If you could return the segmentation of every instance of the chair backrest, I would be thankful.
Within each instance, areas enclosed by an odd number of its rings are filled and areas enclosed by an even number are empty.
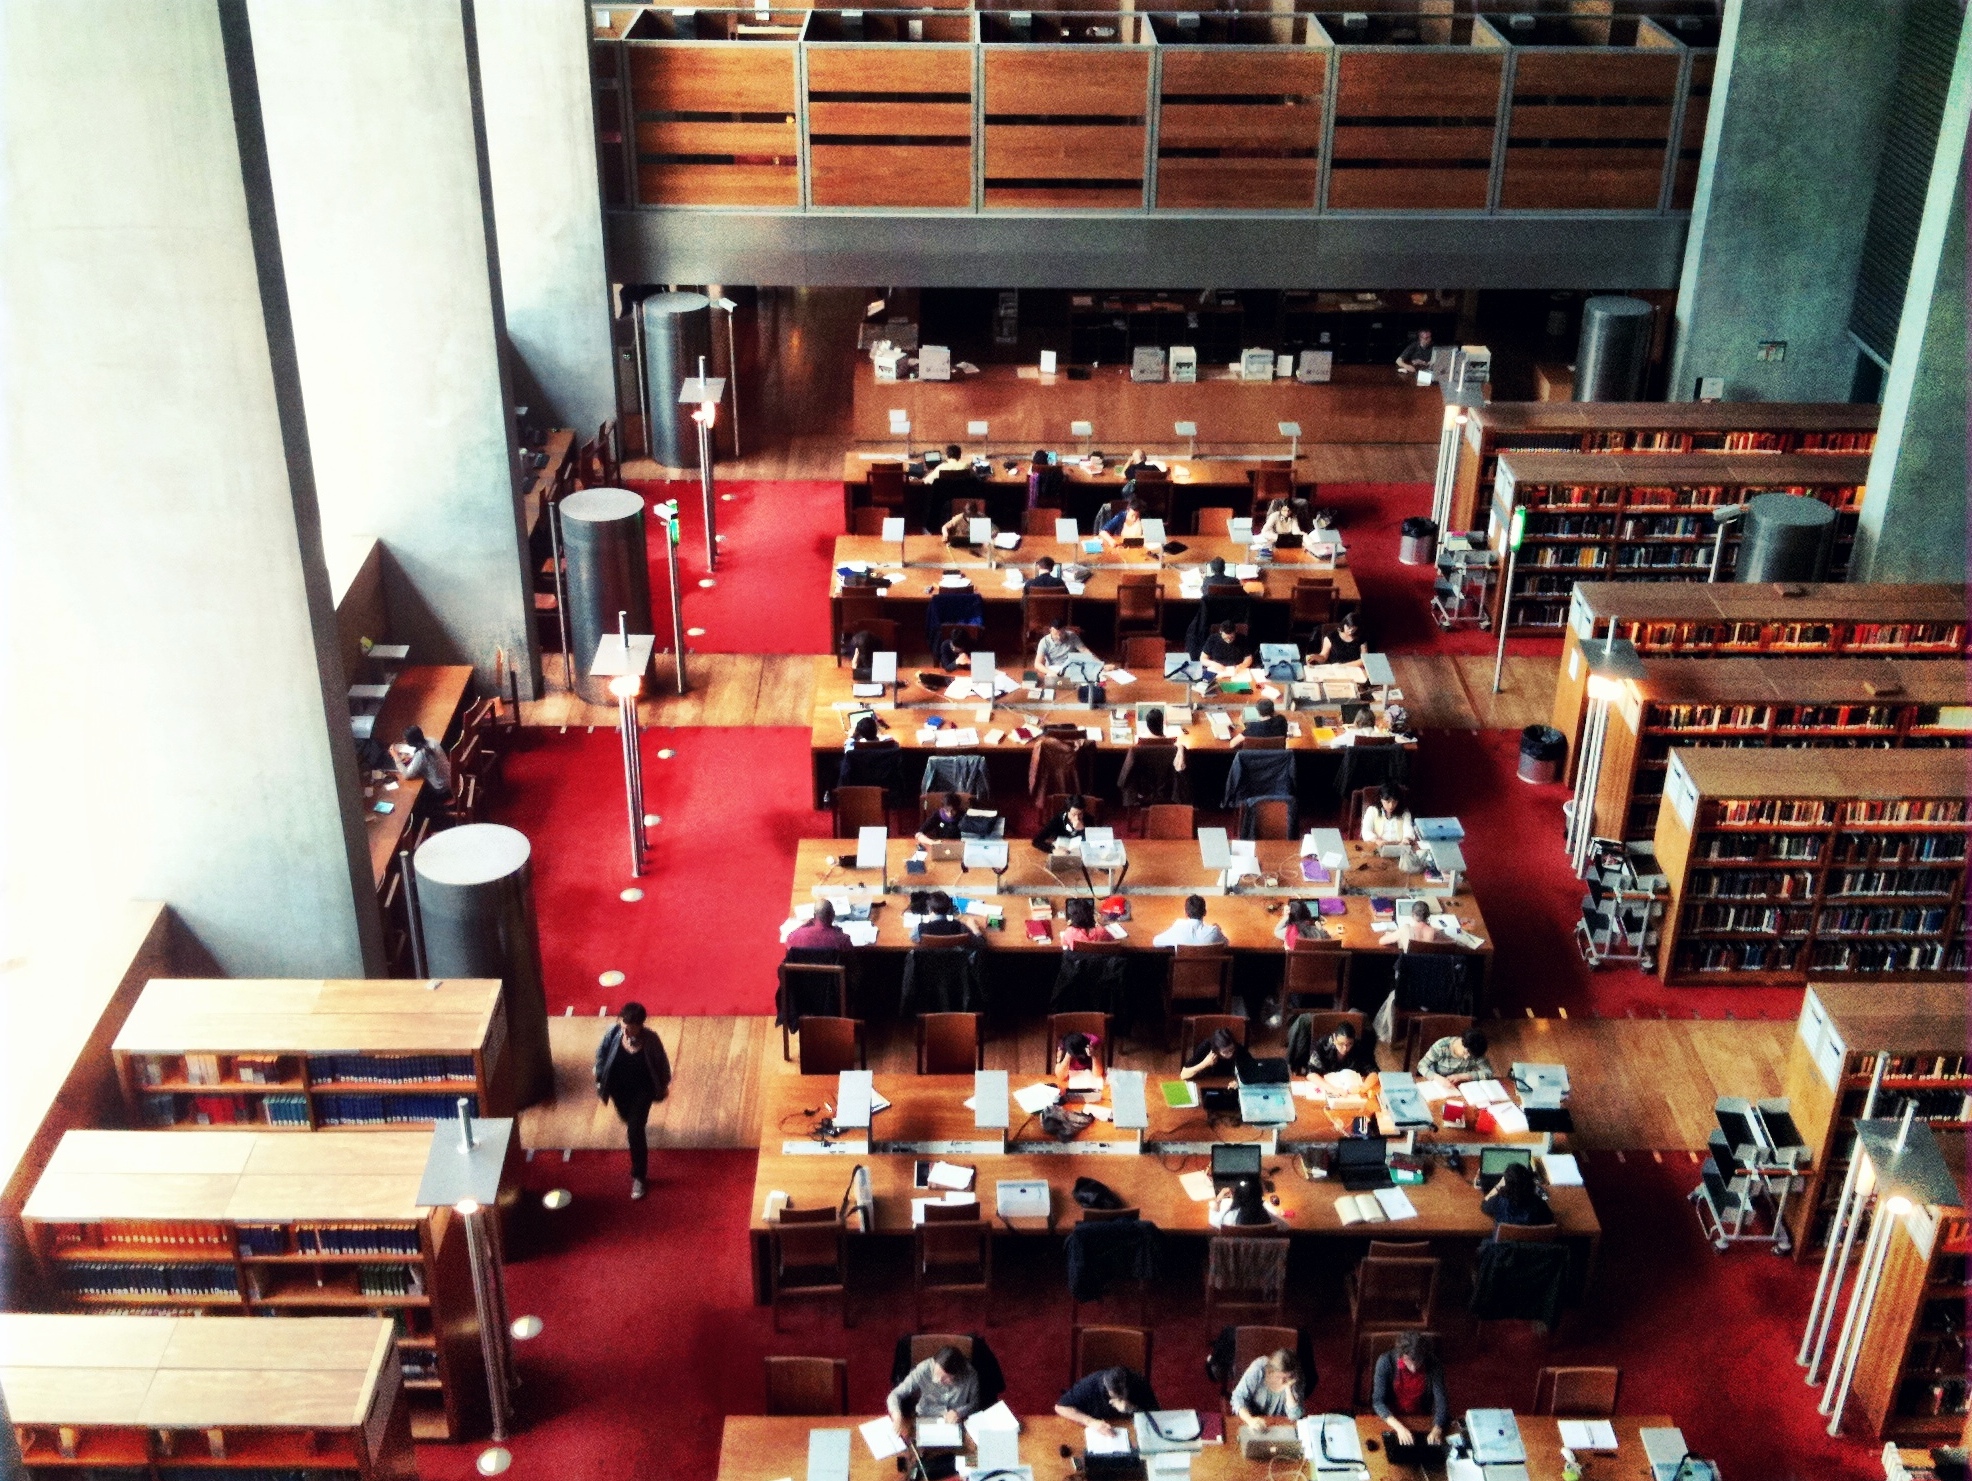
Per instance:
[[[1431,1013],[1407,1015],[1405,1022],[1404,1070],[1410,1070],[1430,1047],[1441,1039],[1453,1035],[1461,1035],[1473,1026],[1474,1019],[1466,1015]]]
[[[861,827],[888,827],[885,791],[881,786],[838,786],[833,793],[835,836],[841,839],[856,839]]]
[[[837,599],[843,634],[851,634],[869,621],[891,621],[887,614],[890,609],[883,605],[885,599],[870,592],[844,591]]]
[[[1351,790],[1345,805],[1343,827],[1345,839],[1357,839],[1360,835],[1363,816],[1376,805],[1380,787],[1362,787]]]
[[[1159,677],[1162,671],[1162,660],[1166,647],[1164,639],[1157,635],[1136,634],[1123,638],[1121,648],[1121,665],[1141,677]]]
[[[869,466],[867,475],[871,503],[893,513],[902,511],[905,499],[905,473],[902,463],[872,462]]]
[[[1351,1397],[1355,1408],[1364,1411],[1369,1408],[1375,1366],[1382,1355],[1393,1347],[1402,1333],[1395,1330],[1361,1332],[1356,1339],[1354,1358],[1354,1374]],[[1429,1345],[1435,1349],[1438,1341],[1436,1333],[1427,1331],[1421,1334]]]
[[[1241,1325],[1234,1328],[1232,1373],[1235,1381],[1255,1359],[1268,1357],[1277,1351],[1297,1352],[1300,1344],[1300,1332],[1294,1327],[1259,1325]]]
[[[939,1351],[948,1346],[958,1349],[970,1362],[974,1352],[974,1341],[971,1336],[962,1334],[921,1333],[911,1336],[909,1347],[909,1361],[912,1366],[936,1356]]]
[[[1229,1014],[1185,1015],[1180,1022],[1180,1065],[1189,1062],[1198,1046],[1222,1028],[1232,1034],[1236,1043],[1243,1045],[1247,1042],[1248,1019],[1242,1016]]]
[[[1260,468],[1251,471],[1251,476],[1256,504],[1280,498],[1292,498],[1294,490],[1294,473],[1288,469]]]
[[[1244,1298],[1273,1301],[1281,1298],[1285,1290],[1290,1239],[1259,1229],[1252,1233],[1221,1232],[1209,1240],[1206,1279],[1209,1293],[1227,1298],[1227,1304],[1233,1304]]]
[[[1113,1048],[1111,1015],[1099,1012],[1064,1012],[1050,1014],[1047,1018],[1047,1041],[1045,1047],[1048,1070],[1052,1070],[1056,1051],[1063,1038],[1073,1032],[1101,1038],[1100,1052],[1105,1063],[1109,1062]]]
[[[1120,620],[1141,620],[1162,616],[1162,589],[1156,574],[1132,574],[1119,575],[1116,585],[1116,617]]]
[[[1072,598],[1065,592],[1042,589],[1025,591],[1023,600],[1026,627],[1029,633],[1036,633],[1054,625],[1067,626],[1071,614]]]
[[[1429,1258],[1431,1248],[1428,1241],[1399,1241],[1371,1239],[1366,1252],[1366,1258],[1399,1260],[1404,1259]]]
[[[1234,512],[1230,507],[1206,506],[1197,509],[1195,534],[1206,537],[1226,537],[1229,533],[1229,525]]]
[[[919,1015],[918,1021],[918,1073],[923,1074],[969,1074],[981,1066],[981,1048],[978,1031],[978,1016],[972,1013],[944,1012]]]
[[[1533,1412],[1537,1414],[1579,1418],[1609,1418],[1615,1416],[1621,1371],[1614,1367],[1543,1367],[1538,1374]]]
[[[1290,1005],[1298,998],[1325,996],[1338,1001],[1346,985],[1349,962],[1349,954],[1338,940],[1298,941],[1293,949],[1284,954],[1283,988]]]
[[[1173,953],[1170,965],[1169,994],[1174,1001],[1211,1001],[1223,1007],[1230,993],[1233,957],[1229,948],[1214,946],[1178,946],[1171,949]]]
[[[1365,1029],[1365,1013],[1353,1010],[1314,1011],[1306,1015],[1309,1021],[1311,1043],[1318,1042],[1332,1032],[1340,1024],[1347,1023],[1355,1030],[1359,1041]]]
[[[853,638],[856,632],[868,632],[875,643],[875,652],[897,652],[898,634],[898,624],[894,618],[861,617],[851,626],[845,627],[845,638]]]
[[[826,1417],[848,1415],[848,1360],[839,1358],[800,1356],[766,1356],[765,1361],[765,1413],[770,1416]]]
[[[1294,625],[1326,623],[1333,618],[1336,602],[1336,594],[1333,579],[1299,578],[1290,592],[1289,622]]]
[[[808,1016],[800,1011],[802,1005],[823,1002],[829,1006],[828,1016],[844,1019],[847,1015],[847,969],[844,965],[816,962],[784,961],[778,965],[779,997],[797,1023],[805,1022]]]
[[[1387,1259],[1366,1257],[1357,1265],[1356,1316],[1357,1326],[1401,1324],[1410,1327],[1429,1325],[1434,1308],[1442,1263],[1434,1258]]]
[[[804,1210],[783,1209],[776,1221],[769,1225],[769,1237],[776,1267],[780,1269],[813,1269],[832,1265],[842,1271],[845,1253],[845,1229],[838,1209],[830,1207]]]
[[[890,515],[888,510],[874,506],[860,506],[853,511],[852,532],[855,536],[876,537],[881,536],[884,519]]]
[[[1243,749],[1258,751],[1263,750],[1283,750],[1287,748],[1288,736],[1242,736],[1241,745]]]
[[[1123,1222],[1142,1218],[1141,1208],[1136,1206],[1125,1206],[1114,1209],[1085,1208],[1081,1210],[1078,1222],[1088,1223]]]
[[[800,1049],[799,1064],[802,1075],[834,1075],[846,1070],[864,1067],[866,1062],[863,1051],[863,1023],[858,1019],[830,1016],[810,1016],[802,1019],[799,1026]]]
[[[1291,836],[1290,825],[1292,806],[1286,799],[1263,799],[1246,804],[1251,820],[1251,837],[1260,840],[1288,840]],[[1242,837],[1249,830],[1242,828]],[[1284,739],[1279,743],[1284,746]]]
[[[1496,1237],[1500,1243],[1552,1243],[1560,1238],[1560,1227],[1554,1223],[1537,1225],[1522,1225],[1502,1224],[1497,1227]]]
[[[1146,1328],[1103,1326],[1078,1326],[1073,1329],[1071,1359],[1071,1382],[1112,1367],[1124,1366],[1149,1380],[1153,1345],[1153,1333]]]
[[[1024,536],[1043,536],[1051,539],[1055,529],[1055,522],[1060,516],[1057,508],[1035,507],[1023,511],[1022,532]]]
[[[1194,837],[1194,808],[1186,804],[1152,804],[1146,809],[1144,831],[1145,839],[1188,840]]]
[[[951,1205],[936,1203],[926,1203],[923,1213],[924,1224],[980,1224],[982,1205],[975,1203],[961,1205]]]

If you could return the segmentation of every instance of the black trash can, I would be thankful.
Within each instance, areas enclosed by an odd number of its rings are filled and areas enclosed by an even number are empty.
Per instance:
[[[1414,565],[1435,563],[1438,528],[1431,519],[1413,515],[1402,520],[1399,563]]]
[[[1567,752],[1567,741],[1562,732],[1546,725],[1531,725],[1523,729],[1517,773],[1520,780],[1533,783],[1552,783],[1559,780]]]

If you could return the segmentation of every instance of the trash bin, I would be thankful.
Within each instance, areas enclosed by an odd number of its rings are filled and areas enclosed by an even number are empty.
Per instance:
[[[1522,732],[1517,774],[1520,780],[1532,783],[1553,783],[1559,779],[1567,751],[1567,741],[1563,733],[1549,726],[1536,724],[1525,727]]]
[[[1401,526],[1400,563],[1411,565],[1429,565],[1435,563],[1438,528],[1433,520],[1420,516],[1404,518]]]

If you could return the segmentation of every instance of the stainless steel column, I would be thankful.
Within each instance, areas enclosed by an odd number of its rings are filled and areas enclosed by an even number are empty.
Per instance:
[[[565,497],[559,506],[567,569],[572,687],[591,703],[614,704],[607,680],[588,677],[600,637],[618,631],[618,612],[627,612],[630,633],[653,633],[645,506],[640,495],[625,489],[599,488],[578,491]]]
[[[1805,495],[1771,492],[1754,496],[1747,503],[1733,580],[1741,583],[1818,582],[1825,579],[1834,539],[1836,513],[1830,506]]]
[[[418,883],[417,909],[426,945],[427,969],[433,978],[500,978],[503,982],[507,1024],[506,1056],[515,1097],[513,1107],[482,1108],[482,1114],[504,1114],[553,1097],[553,1069],[546,1024],[545,995],[532,892],[529,840],[516,830],[501,825],[472,824],[433,834],[414,854]]]
[[[696,469],[699,461],[695,426],[677,400],[682,381],[698,373],[699,357],[711,355],[710,299],[694,292],[655,293],[640,302],[643,329],[645,382],[643,392],[653,460],[665,467]]]
[[[1577,401],[1631,401],[1640,400],[1655,316],[1650,303],[1623,295],[1597,295],[1584,302],[1577,356],[1573,399]]]

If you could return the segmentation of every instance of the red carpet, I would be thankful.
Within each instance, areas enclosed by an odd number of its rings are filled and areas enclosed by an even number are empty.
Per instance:
[[[719,481],[716,520],[721,539],[715,585],[703,589],[698,583],[706,574],[701,485],[696,481],[627,482],[651,504],[676,497],[681,511],[680,565],[684,589],[683,611],[687,628],[704,628],[702,636],[687,638],[691,651],[707,653],[816,654],[829,652],[827,576],[835,538],[842,533],[841,484],[824,482]],[[669,634],[669,575],[655,524],[651,528],[652,596],[660,632]]]
[[[746,1239],[754,1160],[750,1152],[654,1153],[650,1199],[629,1204],[620,1154],[577,1154],[572,1164],[546,1158],[526,1168],[527,1188],[570,1187],[576,1202],[546,1219],[541,1251],[509,1266],[511,1312],[542,1317],[543,1335],[517,1347],[522,1386],[513,1475],[562,1478],[713,1478],[723,1415],[760,1412],[762,1354],[830,1354],[849,1358],[852,1409],[866,1415],[880,1409],[895,1339],[913,1326],[901,1240],[855,1253],[856,1327],[845,1333],[832,1306],[790,1311],[787,1336],[774,1336],[767,1311],[750,1306]],[[1718,1461],[1729,1481],[1857,1481],[1882,1474],[1868,1442],[1829,1439],[1793,1359],[1816,1271],[1750,1248],[1717,1255],[1702,1241],[1684,1195],[1697,1173],[1685,1155],[1583,1159],[1605,1232],[1596,1287],[1549,1341],[1507,1324],[1477,1340],[1455,1302],[1439,1314],[1454,1407],[1530,1405],[1536,1370],[1546,1364],[1609,1363],[1623,1368],[1622,1410],[1672,1415],[1697,1453]],[[1000,1240],[995,1324],[982,1329],[968,1305],[927,1307],[926,1330],[982,1330],[1006,1367],[1009,1404],[1022,1416],[1046,1412],[1066,1380],[1068,1325],[1059,1247],[1043,1240]],[[1218,1396],[1201,1371],[1207,1336],[1203,1320],[1170,1313],[1197,1310],[1196,1255],[1178,1252],[1150,1309],[1157,1335],[1153,1382],[1167,1406],[1215,1406]],[[1326,1408],[1348,1407],[1347,1317],[1336,1268],[1323,1268],[1302,1285],[1294,1318],[1313,1331],[1320,1377],[1313,1399]],[[419,1447],[425,1481],[468,1481],[479,1445]]]
[[[794,727],[647,730],[643,737],[646,807],[664,821],[650,830],[645,878],[632,880],[619,739],[616,730],[526,731],[527,742],[506,760],[504,788],[488,819],[521,829],[532,841],[536,905],[550,1012],[572,1004],[579,1015],[635,998],[659,1015],[771,1013],[780,950],[776,927],[786,917],[797,841],[828,833],[828,818],[809,809],[809,732]],[[597,977],[610,969],[626,973],[624,984],[603,989]],[[635,883],[645,890],[642,902],[624,903],[618,892]]]

